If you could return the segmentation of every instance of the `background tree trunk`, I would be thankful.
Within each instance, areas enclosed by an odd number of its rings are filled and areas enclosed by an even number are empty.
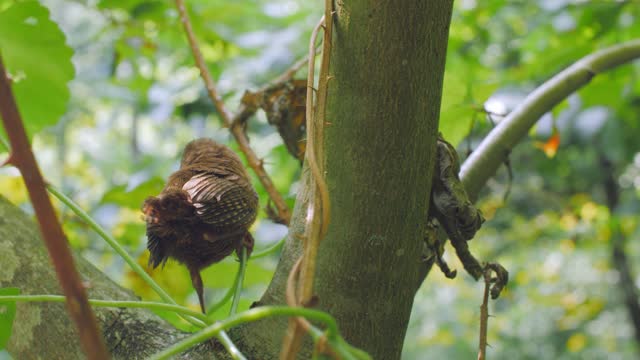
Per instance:
[[[329,231],[320,248],[315,290],[319,298],[319,307],[335,316],[346,340],[370,353],[376,359],[399,359],[420,271],[424,232],[429,199],[447,42],[452,6],[452,1],[418,1],[382,2],[370,0],[350,1],[337,1],[331,63],[325,136],[326,165],[332,210]],[[309,174],[305,172],[305,179],[299,193],[286,247],[272,282],[260,304],[283,304],[287,274],[300,253],[300,239],[295,236],[303,233],[308,197]],[[268,354],[267,358],[276,358],[287,322],[275,319],[262,322],[259,326],[243,327],[232,334],[256,354]]]

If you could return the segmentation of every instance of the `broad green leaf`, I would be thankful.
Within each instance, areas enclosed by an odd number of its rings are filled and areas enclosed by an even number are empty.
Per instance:
[[[149,196],[159,194],[164,185],[164,181],[158,177],[154,177],[142,183],[135,188],[129,191],[126,190],[126,185],[115,186],[103,195],[101,203],[110,203],[126,207],[137,209],[141,206],[144,200]]]
[[[4,303],[0,303],[0,349],[4,349],[12,333],[12,326],[16,311],[16,306],[15,302],[6,302]],[[0,288],[0,295],[18,295],[20,292],[18,288]]]
[[[447,109],[443,107],[441,111],[439,129],[445,139],[453,145],[456,146],[463,140],[468,133],[472,119],[473,119],[474,111],[471,107],[460,104],[447,106]]]
[[[579,94],[585,108],[597,105],[602,105],[615,107],[619,107],[620,102],[624,100],[623,94],[624,88],[628,83],[628,76],[614,76],[612,71],[595,77],[590,84],[579,90]],[[617,71],[620,73],[625,73],[622,71]],[[623,71],[627,69],[619,69]]]
[[[232,285],[239,267],[235,253],[230,256],[233,260],[229,259],[211,266],[202,271],[202,276],[207,287],[211,288],[226,289]],[[244,287],[248,287],[258,285],[267,285],[269,282],[273,273],[272,269],[265,268],[259,261],[249,261],[243,283]]]
[[[468,129],[468,123],[471,119],[470,114],[467,114],[463,105],[466,89],[466,85],[461,78],[451,71],[445,71],[439,125],[439,130],[443,135],[445,139],[455,146],[463,139]]]
[[[23,121],[30,136],[48,126],[54,125],[65,112],[70,95],[67,83],[74,78],[74,69],[71,59],[74,51],[65,44],[65,36],[56,23],[50,20],[48,9],[33,0],[28,2],[17,2],[0,13],[0,52],[8,72],[13,80],[13,90]]]

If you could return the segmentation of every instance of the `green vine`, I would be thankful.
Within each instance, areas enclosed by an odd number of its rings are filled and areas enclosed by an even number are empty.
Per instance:
[[[237,313],[237,309],[239,304],[240,297],[247,265],[247,250],[244,246],[241,251],[240,262],[240,266],[234,284],[234,293],[233,300],[231,306],[229,315],[233,315]]]
[[[330,315],[322,311],[299,307],[271,306],[265,306],[248,310],[239,314],[233,315],[226,319],[213,324],[173,345],[150,358],[154,360],[167,359],[174,355],[178,354],[210,338],[218,335],[221,331],[238,325],[263,319],[267,317],[278,316],[301,316],[321,323],[326,326],[326,333],[312,326],[309,333],[316,342],[326,340],[331,347],[337,354],[340,358],[350,360],[371,359],[369,355],[362,351],[351,346],[340,336],[335,319]]]
[[[226,319],[211,325],[156,354],[150,359],[165,359],[182,352],[212,337],[217,337],[234,345],[223,330],[243,324],[274,316],[300,316],[324,324],[326,328],[325,332],[313,326],[309,332],[316,343],[326,340],[331,347],[341,358],[349,360],[371,360],[370,356],[365,352],[350,345],[341,337],[335,319],[330,315],[322,311],[300,307],[272,306],[264,306],[233,315]],[[125,301],[89,299],[89,303],[94,306],[101,307],[134,308],[142,308],[171,311],[200,320],[204,322],[208,321],[205,315],[182,306],[157,302],[139,301]],[[0,303],[7,302],[66,302],[66,297],[59,295],[12,295],[10,296],[0,296]],[[233,358],[245,359],[236,347],[232,346],[229,351]]]
[[[88,299],[89,303],[94,306],[103,307],[132,308],[144,308],[152,310],[158,310],[171,311],[180,314],[187,315],[205,322],[208,320],[205,315],[199,312],[195,311],[183,306],[158,302],[142,301],[130,301],[108,300]],[[65,302],[65,296],[59,295],[20,295],[4,296],[0,295],[0,302]]]

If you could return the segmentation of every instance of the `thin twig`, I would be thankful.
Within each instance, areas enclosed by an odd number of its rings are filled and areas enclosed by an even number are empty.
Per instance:
[[[45,182],[40,172],[34,155],[32,151],[11,88],[10,81],[0,57],[0,111],[11,146],[9,162],[17,168],[21,173],[39,224],[41,233],[57,274],[62,289],[67,298],[67,309],[78,330],[79,339],[86,356],[90,359],[108,359],[109,356],[99,331],[95,316],[88,302],[86,292],[79,275],[74,265],[74,261],[67,241],[46,191]]]
[[[241,125],[237,122],[233,121],[234,117],[226,108],[219,94],[202,55],[188,16],[183,0],[175,0],[176,5],[191,49],[196,63],[206,87],[208,94],[216,109],[220,115],[225,126],[229,128],[239,146],[240,150],[245,154],[249,165],[257,175],[260,181],[274,203],[277,209],[278,217],[281,223],[288,225],[291,217],[291,212],[282,196],[277,190],[271,179],[264,169],[262,161],[257,156],[250,146],[249,141]]]
[[[484,291],[483,297],[483,301],[480,308],[480,324],[479,345],[478,360],[485,360],[486,356],[487,338],[488,316],[488,305],[489,291],[491,284],[491,269],[486,269],[484,273],[485,286]]]

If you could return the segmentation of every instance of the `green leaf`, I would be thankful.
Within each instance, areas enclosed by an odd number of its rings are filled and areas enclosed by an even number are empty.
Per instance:
[[[154,177],[142,183],[135,188],[129,191],[126,190],[127,186],[123,185],[117,186],[106,192],[101,200],[101,203],[111,203],[125,207],[136,209],[140,208],[145,199],[149,196],[159,194],[164,186],[164,181],[158,177]]]
[[[16,309],[16,302],[6,302],[4,303],[0,303],[0,349],[4,349],[12,333],[12,329],[13,321],[15,317]],[[0,295],[19,295],[20,291],[18,288],[0,288]]]
[[[457,146],[465,137],[468,134],[470,125],[475,111],[469,106],[459,105],[452,105],[441,110],[439,130],[443,134],[444,138],[454,146]]]
[[[628,85],[629,78],[631,74],[626,75],[625,77],[619,76],[614,76],[615,73],[621,73],[621,71],[617,71],[613,72],[609,72],[595,77],[589,85],[579,90],[579,94],[585,108],[592,106],[601,105],[610,106],[616,108],[620,107],[620,103],[625,101],[623,96],[624,92],[624,88]],[[620,69],[624,71],[628,69]]]
[[[442,101],[440,113],[439,130],[443,135],[446,140],[455,146],[467,135],[474,111],[471,106],[465,103],[468,88],[466,81],[451,71],[445,71]]]
[[[65,44],[65,36],[56,23],[50,20],[48,9],[36,2],[17,2],[0,13],[0,52],[8,72],[13,80],[13,91],[28,134],[31,136],[46,127],[56,124],[59,118],[65,113],[70,94],[67,85],[74,76],[74,69],[71,59],[74,51]]]
[[[207,287],[211,288],[226,289],[232,285],[238,269],[238,264],[235,253],[229,257],[234,260],[229,259],[213,265],[202,271],[201,274]],[[243,283],[244,287],[259,286],[264,286],[268,284],[273,274],[273,270],[266,267],[259,261],[249,261]]]

